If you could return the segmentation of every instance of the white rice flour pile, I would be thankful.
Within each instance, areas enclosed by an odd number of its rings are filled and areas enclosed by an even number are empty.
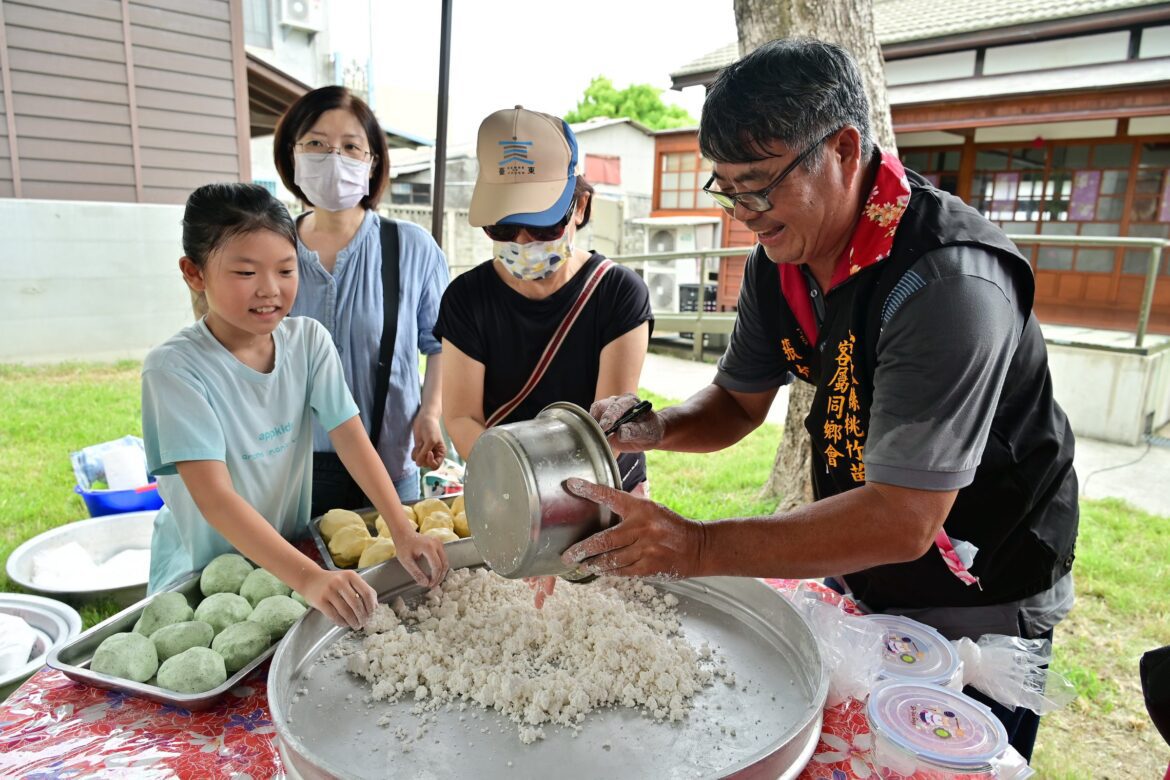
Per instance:
[[[533,607],[533,592],[523,582],[504,579],[485,569],[454,571],[414,609],[396,599],[392,607],[379,605],[348,660],[348,670],[373,684],[373,699],[395,701],[407,695],[432,710],[453,701],[472,702],[505,714],[520,726],[520,739],[527,744],[544,736],[541,724],[550,723],[577,728],[589,711],[608,706],[639,708],[656,720],[681,720],[690,709],[692,697],[719,676],[734,686],[734,678],[706,644],[696,650],[682,638],[676,598],[637,580],[607,577],[585,585],[561,584],[540,611]]]

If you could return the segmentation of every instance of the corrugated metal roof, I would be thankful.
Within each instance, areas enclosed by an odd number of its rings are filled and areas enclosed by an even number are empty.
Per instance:
[[[1153,0],[873,0],[875,27],[879,43],[884,45],[937,38],[953,35],[1039,22],[1072,18],[1146,6],[1167,5]],[[738,44],[730,43],[682,66],[670,74],[674,78],[721,69],[738,58]]]

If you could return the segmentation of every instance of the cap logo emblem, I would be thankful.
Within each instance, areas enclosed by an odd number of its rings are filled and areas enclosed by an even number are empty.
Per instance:
[[[529,156],[533,142],[527,141],[510,140],[498,142],[502,152],[502,158],[498,163],[500,175],[535,174],[535,163]]]

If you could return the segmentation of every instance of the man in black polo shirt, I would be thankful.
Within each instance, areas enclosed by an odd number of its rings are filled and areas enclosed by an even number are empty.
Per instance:
[[[569,549],[564,557],[597,572],[626,575],[829,577],[869,610],[906,615],[936,627],[949,638],[993,633],[1048,638],[1074,602],[1071,570],[1078,520],[1072,432],[1053,396],[1045,346],[1032,310],[1033,278],[1027,261],[1001,231],[961,201],[935,187],[873,144],[863,82],[852,58],[838,46],[810,40],[778,40],[727,67],[709,90],[701,120],[700,147],[714,163],[708,194],[755,233],[758,245],[747,262],[734,333],[712,384],[684,403],[626,424],[612,440],[616,451],[714,451],[731,445],[762,424],[779,387],[797,378],[817,388],[806,426],[811,436],[815,502],[783,515],[696,523],[655,504],[572,479],[569,490],[614,508],[622,523]],[[993,706],[1020,753],[1030,756],[1039,719],[1032,712]],[[593,411],[604,429],[637,400],[627,395],[595,403]]]

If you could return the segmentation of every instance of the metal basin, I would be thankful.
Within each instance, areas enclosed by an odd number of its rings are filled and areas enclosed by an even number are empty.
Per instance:
[[[532,777],[581,778],[792,778],[805,766],[818,742],[828,680],[811,629],[782,596],[757,579],[709,578],[658,585],[679,598],[684,633],[690,643],[710,642],[736,676],[735,687],[719,682],[697,694],[690,716],[676,723],[657,723],[630,709],[604,709],[588,714],[578,734],[545,725],[546,738],[530,745],[521,744],[514,724],[491,711],[439,709],[428,733],[406,752],[394,734],[400,726],[412,735],[420,722],[411,701],[365,703],[369,683],[345,671],[346,660],[332,655],[333,644],[348,633],[313,610],[288,633],[273,658],[266,689],[279,748],[290,777],[318,778],[451,777],[504,778]],[[395,559],[361,573],[386,602],[400,595],[409,601],[422,593]],[[446,545],[454,568],[475,567],[482,563],[470,539]]]
[[[73,542],[80,544],[98,565],[123,551],[133,549],[150,549],[156,510],[108,515],[72,522],[42,533],[23,543],[12,552],[7,561],[6,567],[8,578],[24,589],[48,597],[76,603],[84,603],[107,598],[112,599],[122,606],[127,606],[145,598],[148,578],[111,588],[79,586],[70,590],[37,585],[33,579],[33,563],[38,555]]]
[[[608,527],[613,520],[610,510],[570,494],[561,486],[565,479],[576,477],[612,487],[621,487],[620,471],[600,428],[587,411],[571,403],[556,403],[545,408],[532,420],[494,427],[483,432],[468,457],[464,486],[465,508],[470,529],[484,560],[494,572],[510,578],[550,575],[573,575],[574,569],[561,563],[560,556],[570,546]]]
[[[0,593],[0,612],[21,618],[31,627],[36,635],[36,641],[27,663],[23,666],[5,675],[0,676],[0,701],[29,677],[44,666],[51,651],[66,644],[81,632],[82,620],[76,611],[64,603],[43,597],[16,593]]]

